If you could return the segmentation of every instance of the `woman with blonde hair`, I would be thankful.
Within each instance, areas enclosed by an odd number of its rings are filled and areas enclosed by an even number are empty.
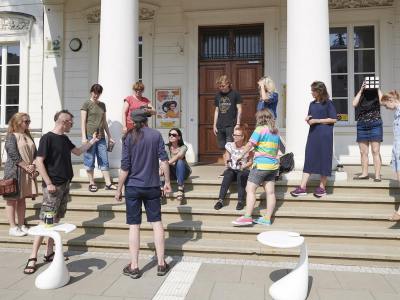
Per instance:
[[[278,154],[280,139],[273,114],[269,109],[264,109],[256,113],[256,127],[245,147],[244,152],[237,158],[240,160],[252,149],[254,149],[254,158],[252,168],[250,171],[246,188],[247,195],[246,200],[246,211],[244,215],[232,222],[236,226],[246,226],[250,225],[254,222],[258,224],[269,226],[271,223],[271,218],[274,212],[276,203],[275,190],[275,178],[278,172],[279,164]],[[267,200],[267,210],[265,215],[253,221],[252,214],[256,200],[256,189],[262,184],[266,194]]]
[[[260,78],[258,82],[258,86],[260,95],[260,99],[257,106],[257,111],[263,110],[264,109],[268,109],[272,111],[276,120],[277,115],[278,93],[276,91],[275,84],[273,80],[269,77],[267,76],[263,76],[265,77]]]
[[[10,226],[9,235],[14,236],[23,236],[27,234],[28,229],[25,225],[25,216],[26,204],[25,199],[30,198],[35,199],[38,191],[36,178],[38,173],[34,164],[34,160],[36,156],[36,147],[32,137],[29,131],[30,119],[29,115],[25,113],[20,112],[13,115],[9,121],[9,125],[5,143],[5,147],[7,154],[7,159],[5,163],[4,176],[5,179],[10,179],[12,178],[17,180],[17,192],[12,195],[3,196],[6,201],[6,210],[7,216]],[[15,215],[16,213],[18,222],[15,221]]]

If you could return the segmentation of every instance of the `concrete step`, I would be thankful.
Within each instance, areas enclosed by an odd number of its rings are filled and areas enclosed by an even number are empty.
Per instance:
[[[171,237],[166,239],[166,253],[170,255],[183,255],[217,257],[243,259],[247,258],[267,260],[283,260],[296,261],[300,252],[296,249],[278,249],[264,246],[257,242],[254,235],[254,240],[222,239],[204,239],[196,237],[190,238]],[[371,245],[370,243],[348,244],[338,244],[334,243],[330,244],[311,241],[306,236],[306,242],[308,249],[311,262],[324,262],[356,265],[381,266],[400,266],[400,254],[398,250],[398,246],[378,245]],[[82,236],[75,232],[63,236],[64,244],[71,250],[80,250],[116,252],[127,251],[128,245],[128,234],[122,234],[107,235],[87,234]],[[0,242],[6,247],[31,247],[32,241],[32,237],[9,237],[6,230],[0,230]],[[151,237],[142,237],[141,242],[141,249],[150,252],[154,252],[154,245]]]

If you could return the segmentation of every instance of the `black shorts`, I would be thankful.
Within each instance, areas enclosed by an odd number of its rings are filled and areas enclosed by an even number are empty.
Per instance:
[[[233,142],[233,135],[234,127],[225,127],[221,128],[217,128],[218,132],[217,133],[217,140],[218,146],[221,150],[224,149],[227,142]]]
[[[161,194],[160,187],[141,187],[125,186],[125,192],[126,214],[127,224],[134,225],[141,224],[142,218],[142,202],[144,204],[148,222],[154,222],[161,221],[161,203],[160,198]]]

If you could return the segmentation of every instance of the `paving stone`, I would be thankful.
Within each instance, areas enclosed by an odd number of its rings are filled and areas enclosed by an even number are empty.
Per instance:
[[[217,282],[215,285],[211,295],[210,300],[222,300],[220,299],[239,300],[248,299],[255,300],[264,300],[264,286],[256,284],[245,283],[225,282]]]
[[[33,291],[28,291],[24,293],[21,297],[17,298],[19,300],[68,300],[72,299],[73,296],[74,298],[74,294],[65,293],[55,290],[35,290]]]
[[[134,296],[140,298],[151,298],[155,295],[162,284],[166,277],[167,276],[161,277],[156,276],[152,277],[144,277],[137,279],[133,279],[127,276],[120,275],[116,281],[103,293],[104,296],[127,297]]]
[[[217,264],[202,264],[198,273],[195,280],[206,281],[230,282],[240,282],[240,279],[242,270],[242,266]]]
[[[337,300],[341,299],[346,300],[374,300],[374,299],[370,292],[365,290],[356,290],[358,291],[352,290],[328,289],[320,288],[319,288],[317,291],[320,300]]]
[[[241,282],[248,283],[252,283],[272,285],[276,281],[287,275],[288,269],[276,269],[264,267],[250,266],[243,266],[241,277]]]
[[[8,288],[21,281],[27,275],[23,274],[22,269],[8,268],[1,267],[0,270],[0,274],[2,274],[2,276],[0,276],[0,288]],[[8,274],[5,277],[4,274]]]
[[[384,275],[367,273],[345,272],[334,272],[341,285],[343,289],[348,290],[372,290],[377,292],[388,293],[394,293],[395,291],[385,279]]]
[[[16,290],[4,289],[0,289],[0,299],[3,299],[12,300],[16,299],[24,293],[24,291]],[[4,276],[3,273],[2,276]]]
[[[374,299],[379,300],[396,300],[400,299],[400,294],[384,293],[382,293],[371,291],[372,295],[373,295]]]
[[[209,299],[210,296],[214,286],[215,282],[210,280],[211,281],[197,280],[196,277],[192,284],[187,295],[186,294],[185,300]]]
[[[82,295],[76,295],[70,300],[124,300],[124,298],[122,297],[112,297],[100,296]]]
[[[340,289],[341,287],[340,283],[336,277],[334,272],[330,271],[310,270],[309,271],[309,281],[313,287],[321,288],[336,289]],[[335,274],[339,274],[341,273],[337,273]]]
[[[6,253],[2,252],[1,254],[0,252],[0,266],[3,268],[19,268],[23,266],[25,266],[27,259],[27,254],[25,253]]]
[[[384,276],[386,280],[386,281],[390,282],[389,283],[395,291],[399,294],[400,294],[400,275],[386,275]]]

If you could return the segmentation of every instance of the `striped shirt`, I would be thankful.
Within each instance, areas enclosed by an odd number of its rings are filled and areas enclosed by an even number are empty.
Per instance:
[[[254,131],[251,136],[249,142],[253,145],[255,156],[254,154],[253,168],[260,170],[277,170],[279,167],[279,161],[277,158],[278,151],[280,138],[278,134],[271,133],[267,126],[258,126]]]

